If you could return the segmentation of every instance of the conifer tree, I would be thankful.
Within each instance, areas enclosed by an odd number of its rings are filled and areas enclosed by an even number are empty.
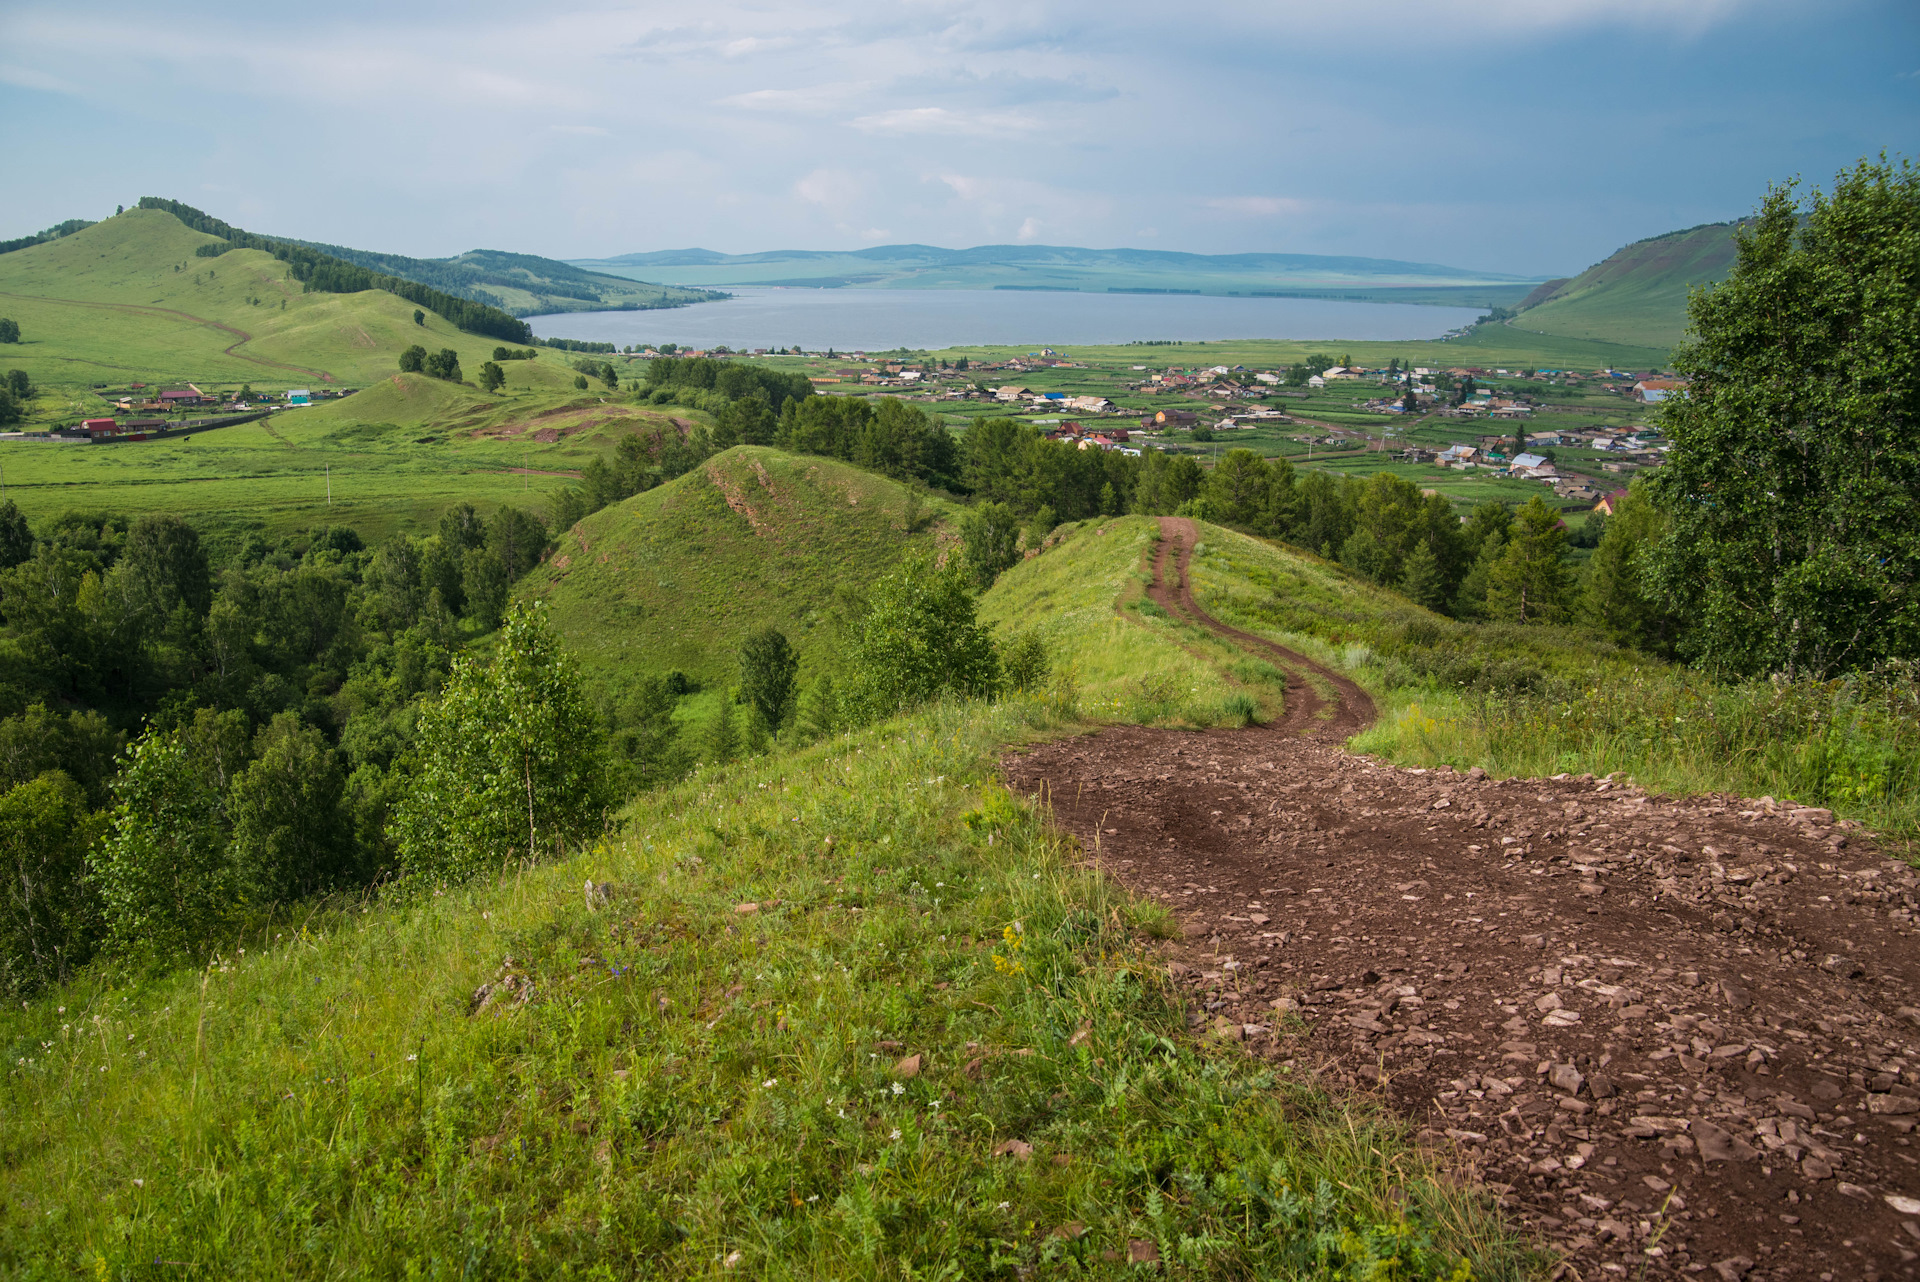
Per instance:
[[[1516,511],[1503,554],[1490,567],[1485,608],[1492,618],[1526,624],[1557,622],[1566,616],[1570,583],[1565,561],[1566,536],[1557,513],[1537,497]]]
[[[1401,593],[1425,608],[1437,611],[1443,609],[1445,604],[1445,586],[1438,561],[1428,543],[1418,542],[1404,561],[1400,586]]]
[[[724,693],[703,737],[701,753],[704,763],[710,766],[723,765],[733,760],[739,755],[740,741],[731,692]]]

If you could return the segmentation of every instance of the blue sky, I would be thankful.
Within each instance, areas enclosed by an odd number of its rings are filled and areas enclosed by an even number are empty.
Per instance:
[[[1524,274],[1571,274],[1636,238],[1747,213],[1770,183],[1799,175],[1814,183],[1880,149],[1914,155],[1920,134],[1920,5],[1906,0],[1366,0],[1195,5],[915,0],[844,4],[393,3],[125,5],[12,0],[0,14],[0,99],[10,180],[0,192],[0,237],[155,195],[175,197],[252,230],[434,257],[482,246],[572,258],[695,245],[731,252],[918,242],[951,246],[1014,242],[1238,252],[1361,254]]]

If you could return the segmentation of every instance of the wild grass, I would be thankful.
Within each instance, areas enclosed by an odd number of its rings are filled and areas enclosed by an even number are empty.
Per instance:
[[[328,1277],[667,1276],[854,1277],[1131,1276],[1130,1251],[1181,1277],[1518,1278],[1528,1266],[1481,1201],[1437,1178],[1384,1120],[1334,1107],[1299,1080],[1230,1048],[1196,1047],[1148,949],[1166,918],[1099,877],[1030,805],[992,784],[1001,745],[1068,728],[1042,703],[939,707],[792,755],[707,774],[630,806],[620,834],[564,861],[456,889],[282,917],[201,971],[145,978],[101,972],[35,1005],[2,1015],[0,1266],[12,1277]],[[605,907],[590,912],[580,887],[588,878],[615,883]]]
[[[1408,765],[1480,766],[1499,776],[1625,772],[1646,787],[1670,793],[1723,792],[1826,807],[1861,822],[1912,855],[1920,831],[1920,675],[1908,664],[1834,681],[1788,680],[1729,681],[1617,648],[1579,629],[1466,623],[1439,617],[1307,554],[1209,526],[1191,567],[1194,592],[1208,612],[1351,674],[1374,694],[1381,716],[1352,746]]]

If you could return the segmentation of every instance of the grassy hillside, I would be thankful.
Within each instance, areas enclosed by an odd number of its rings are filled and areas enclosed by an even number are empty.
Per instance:
[[[312,384],[363,385],[394,371],[399,352],[413,344],[457,350],[469,374],[488,358],[497,341],[462,332],[431,312],[422,326],[413,322],[414,305],[381,290],[350,294],[303,293],[284,263],[259,250],[235,250],[211,259],[195,257],[195,249],[218,239],[192,230],[165,211],[134,209],[56,240],[0,256],[0,313],[20,323],[23,342],[6,351],[7,366],[24,368],[35,381],[68,394],[43,408],[64,412],[66,400],[88,413],[100,412],[84,393],[89,384],[184,381],[281,389]]]
[[[1481,1198],[1438,1176],[1393,1126],[1320,1096],[1301,1073],[1193,1036],[1152,945],[1172,927],[1164,911],[1109,884],[1027,804],[994,784],[996,758],[1011,744],[1085,728],[1057,689],[1045,699],[939,707],[793,753],[705,774],[631,804],[610,838],[561,862],[430,895],[275,914],[203,967],[155,977],[100,972],[0,1017],[0,1146],[9,1174],[0,1209],[0,1270],[21,1278],[148,1275],[155,1261],[211,1276],[617,1276],[892,1277],[1137,1276],[1136,1259],[1186,1278],[1521,1277],[1528,1266]],[[582,569],[675,576],[682,605],[643,584],[645,600],[718,638],[755,611],[793,611],[831,552],[855,582],[918,535],[897,528],[899,489],[829,463],[737,449],[702,472],[582,523],[570,542]],[[986,608],[1001,623],[1048,627],[1059,658],[1097,687],[1191,679],[1194,708],[1241,683],[1239,673],[1208,673],[1183,630],[1133,605],[1153,526],[1135,519],[1077,526],[1002,578]],[[610,591],[556,577],[551,596],[610,640],[624,627]],[[582,902],[587,877],[623,887],[599,913]],[[1097,720],[1133,715],[1088,699]]]
[[[516,592],[550,602],[556,625],[587,666],[605,671],[684,672],[706,678],[730,675],[739,641],[755,626],[776,625],[786,630],[810,670],[831,658],[837,591],[861,592],[912,548],[930,551],[952,541],[952,504],[925,496],[909,530],[909,489],[884,477],[826,458],[788,455],[772,448],[741,446],[720,454],[681,478],[593,514],[563,536],[546,564],[522,580]]]
[[[1724,279],[1735,259],[1734,232],[1739,224],[1723,222],[1635,242],[1569,281],[1522,312],[1513,327],[1561,337],[1671,349],[1680,339],[1685,329],[1688,291],[1694,286]]]

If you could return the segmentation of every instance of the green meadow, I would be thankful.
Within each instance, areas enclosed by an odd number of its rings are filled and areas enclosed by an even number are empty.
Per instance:
[[[279,413],[269,419],[177,438],[108,444],[25,441],[0,443],[0,471],[9,498],[33,521],[74,509],[171,513],[192,519],[210,533],[245,529],[276,533],[321,524],[351,524],[370,540],[401,529],[424,530],[447,505],[466,500],[484,508],[505,503],[541,508],[549,492],[570,482],[588,459],[608,454],[621,435],[652,427],[674,430],[670,415],[627,405],[609,406],[600,395],[544,387],[542,361],[557,367],[557,353],[543,353],[541,362],[510,362],[509,387],[497,397],[417,375],[391,375],[349,399]]]

